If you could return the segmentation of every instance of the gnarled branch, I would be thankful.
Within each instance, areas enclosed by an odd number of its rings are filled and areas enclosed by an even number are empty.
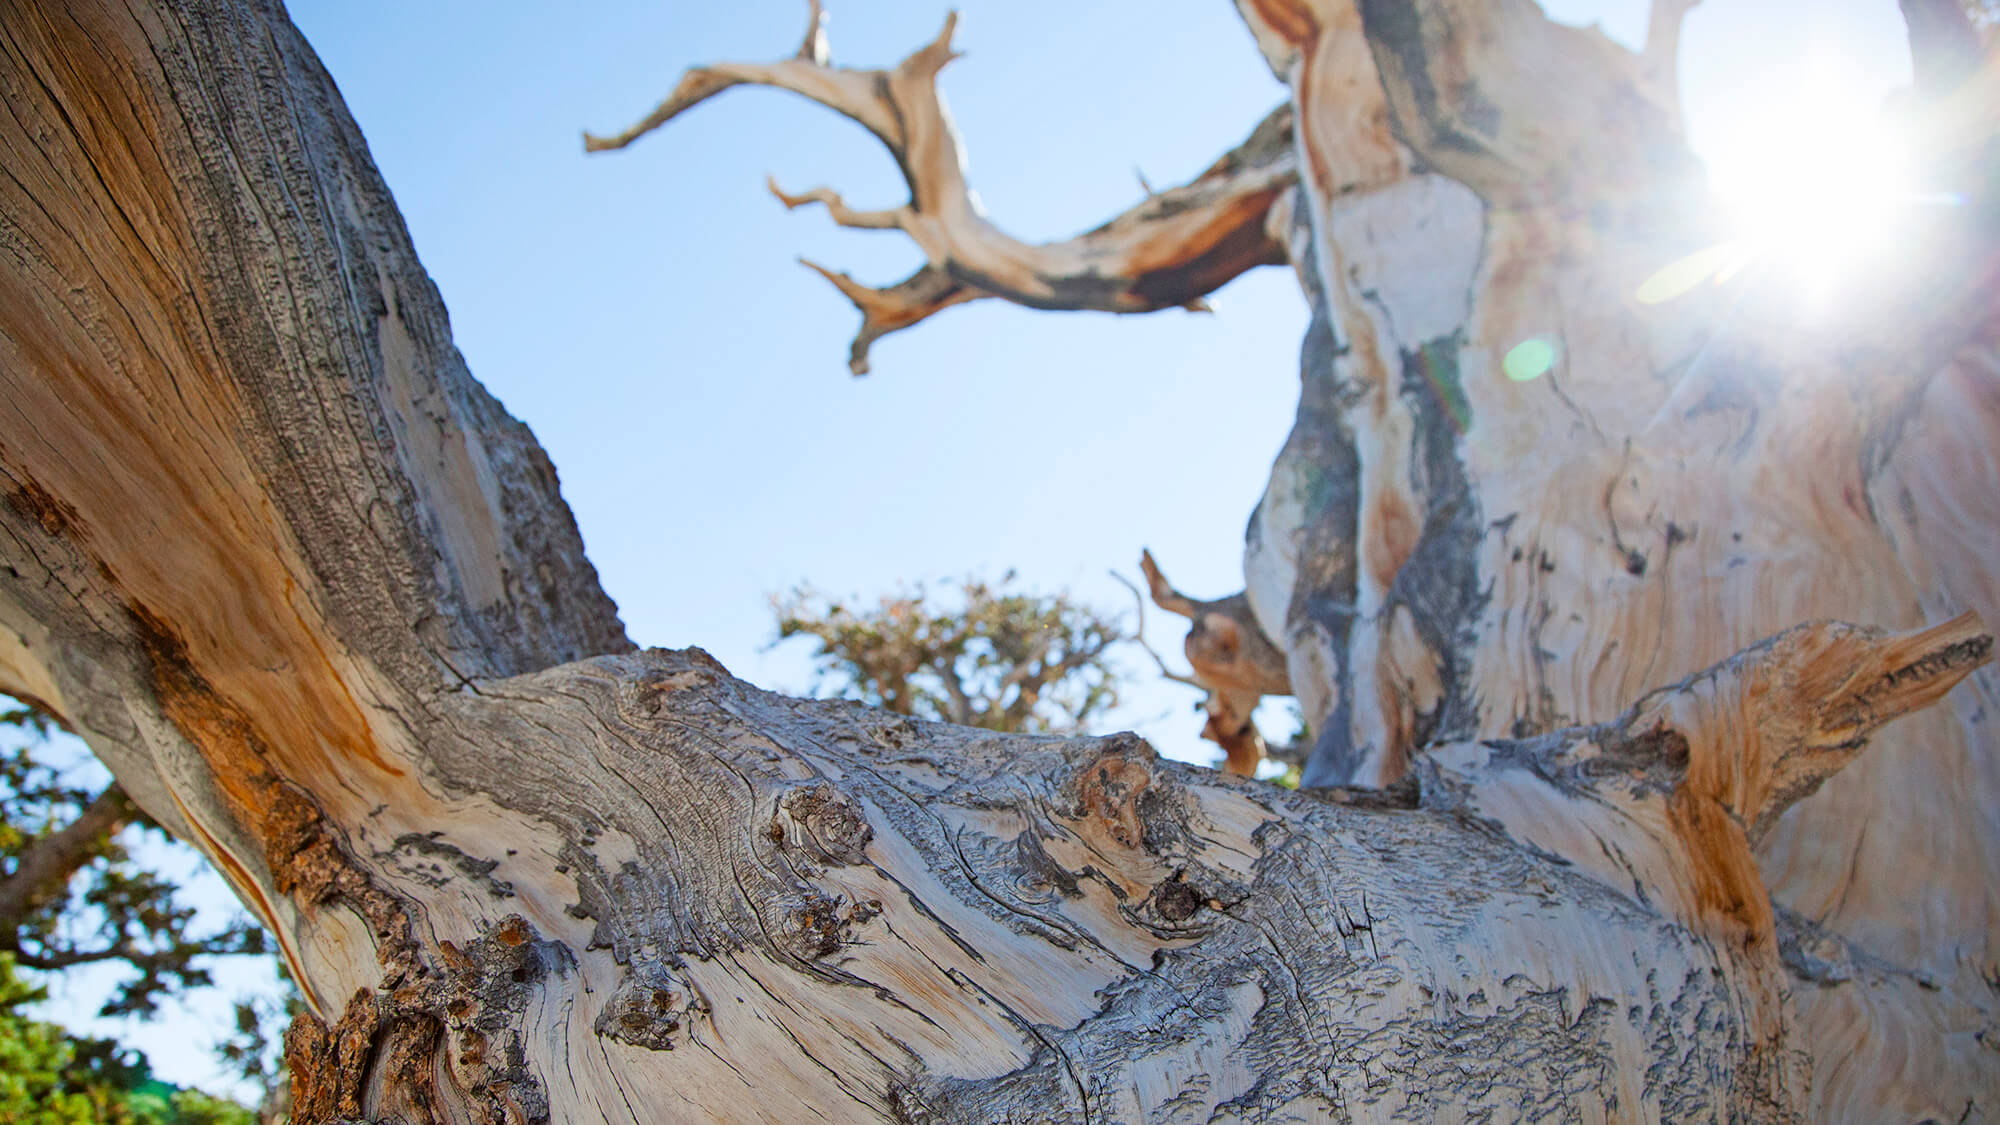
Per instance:
[[[1416,765],[1423,806],[1474,813],[1524,842],[1578,863],[1612,886],[1629,884],[1695,930],[1750,943],[1766,943],[1776,934],[1772,905],[1752,850],[1783,813],[1856,758],[1872,734],[1888,722],[1932,704],[1992,657],[1993,639],[1973,613],[1940,624],[1897,634],[1830,621],[1800,625],[1640,701],[1622,717],[1598,728],[1517,742],[1458,743],[1429,751]],[[1651,838],[1651,852],[1635,842]]]
[[[1226,768],[1237,775],[1253,775],[1268,746],[1253,721],[1254,710],[1264,695],[1287,695],[1292,693],[1284,656],[1262,632],[1243,593],[1211,601],[1196,600],[1174,589],[1147,549],[1139,561],[1156,606],[1189,619],[1193,624],[1183,646],[1198,685],[1209,692],[1204,705],[1208,718],[1201,736],[1222,746],[1227,755]]]
[[[1249,268],[1285,262],[1284,248],[1266,232],[1265,214],[1296,179],[1289,104],[1273,111],[1236,147],[1186,184],[1156,193],[1103,225],[1067,240],[1031,245],[1004,233],[988,220],[967,186],[959,136],[935,84],[938,71],[952,59],[953,14],[935,39],[889,70],[829,67],[821,8],[814,3],[805,47],[793,58],[770,64],[723,63],[689,69],[667,99],[633,127],[607,138],[585,133],[589,153],[620,149],[723,90],[746,84],[787,89],[835,110],[867,128],[893,156],[911,192],[906,205],[880,210],[854,210],[832,189],[821,187],[794,194],[769,186],[788,209],[819,202],[841,227],[904,231],[925,253],[927,264],[898,284],[877,288],[808,261],[859,308],[864,320],[851,348],[849,368],[858,376],[869,371],[868,350],[873,341],[963,301],[995,296],[1034,308],[1137,313],[1176,307],[1205,310],[1202,298]]]

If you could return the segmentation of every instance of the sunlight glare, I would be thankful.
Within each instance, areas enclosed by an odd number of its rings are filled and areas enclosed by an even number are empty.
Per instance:
[[[1771,75],[1769,83],[1746,98],[1727,133],[1704,147],[1713,188],[1727,210],[1735,243],[1747,262],[1773,271],[1811,305],[1819,303],[1840,280],[1896,244],[1898,220],[1915,198],[1908,151],[1880,106],[1872,104],[1849,77],[1859,64],[1821,53]]]

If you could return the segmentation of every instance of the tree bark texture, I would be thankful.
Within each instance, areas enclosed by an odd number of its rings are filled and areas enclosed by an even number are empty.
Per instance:
[[[891,72],[834,69],[817,15],[796,59],[699,71],[625,142],[730,84],[777,84],[856,116],[903,159],[912,204],[865,214],[816,191],[838,222],[903,230],[929,264],[889,291],[840,280],[875,336],[973,296],[1121,312],[1186,304],[1252,265],[1289,261],[1313,303],[1297,424],[1250,523],[1243,599],[1212,602],[1243,645],[1270,640],[1284,663],[1253,682],[1291,687],[1320,735],[1301,794],[1156,758],[1141,740],[997,736],[755,690],[699,652],[634,651],[587,561],[546,456],[467,373],[393,204],[329,78],[272,0],[195,0],[159,7],[21,1],[0,12],[0,687],[42,700],[85,736],[147,812],[203,849],[275,934],[310,1004],[288,1040],[298,1121],[794,1120],[1975,1120],[2000,1102],[1994,935],[2000,852],[1988,621],[1996,620],[1992,206],[1957,209],[1924,234],[1924,276],[1889,274],[1831,330],[1761,308],[1725,318],[1711,295],[1642,307],[1634,287],[1707,237],[1663,62],[1543,21],[1532,5],[1258,0],[1240,7],[1292,101],[1212,170],[1071,242],[1036,248],[1010,240],[972,207],[935,80],[951,30]],[[1958,160],[1983,205],[1991,69],[1945,83],[1927,104],[1939,161]],[[1561,341],[1555,368],[1531,383],[1504,378],[1499,356],[1535,334]]]

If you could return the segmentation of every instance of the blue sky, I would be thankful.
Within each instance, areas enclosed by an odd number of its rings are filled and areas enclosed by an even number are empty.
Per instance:
[[[1104,575],[1151,545],[1177,583],[1214,596],[1239,588],[1241,531],[1291,419],[1305,309],[1286,270],[1265,270],[1219,294],[1212,317],[1175,311],[1144,317],[1041,313],[990,302],[955,310],[877,345],[873,375],[856,381],[844,369],[856,314],[823,280],[794,264],[800,254],[882,284],[901,279],[921,258],[901,235],[837,230],[816,207],[789,214],[762,188],[767,173],[794,190],[828,183],[860,206],[900,203],[906,195],[889,157],[855,125],[789,94],[733,90],[623,153],[584,158],[578,130],[614,131],[647,112],[692,62],[787,56],[803,31],[803,3],[763,1],[729,6],[630,4],[579,19],[571,9],[433,5],[383,21],[356,20],[350,5],[296,5],[295,16],[330,65],[403,209],[474,371],[548,446],[604,582],[640,644],[705,646],[737,674],[769,687],[805,690],[804,643],[770,652],[769,594],[806,579],[835,594],[884,592],[898,581],[1016,568],[1025,582],[1126,611],[1131,597]],[[1188,178],[1241,138],[1283,96],[1227,4],[1188,6],[1186,18],[1136,29],[1117,6],[1011,2],[966,5],[944,89],[967,142],[974,184],[994,217],[1022,238],[1064,237],[1141,199],[1135,168],[1159,185]],[[937,33],[941,6],[835,4],[829,28],[836,62],[889,63]],[[1146,731],[1196,756],[1191,691],[1142,692],[1119,721],[1141,726],[1166,709],[1175,721]]]
[[[906,197],[890,159],[859,127],[787,93],[731,91],[621,154],[584,157],[580,130],[616,131],[646,113],[694,62],[780,58],[797,48],[805,5],[794,0],[554,4],[297,0],[290,10],[340,86],[448,304],[457,341],[476,376],[535,431],[555,462],[601,578],[639,644],[705,647],[735,673],[766,687],[803,693],[812,680],[799,642],[772,651],[768,596],[806,579],[831,593],[873,595],[904,581],[1017,569],[1024,583],[1127,612],[1131,596],[1106,576],[1150,546],[1182,590],[1213,597],[1241,588],[1241,531],[1291,422],[1305,309],[1288,270],[1261,269],[1219,292],[1210,317],[1174,311],[1139,317],[1034,312],[989,301],[953,310],[875,345],[873,375],[856,381],[844,365],[857,314],[824,281],[793,263],[801,254],[876,284],[900,280],[920,259],[900,234],[836,230],[817,207],[788,214],[762,187],[768,173],[792,191],[825,183],[859,206],[892,206]],[[1108,218],[1141,198],[1135,168],[1157,186],[1185,180],[1242,137],[1282,96],[1230,3],[1100,4],[1046,0],[962,0],[957,60],[941,82],[968,149],[971,180],[995,221],[1021,238],[1059,238]],[[1690,130],[1698,149],[1722,134],[1773,73],[1772,44],[1826,52],[1873,97],[1908,79],[1895,3],[1707,3],[1690,14],[1683,57]],[[51,1017],[143,1046],[166,1078],[221,1087],[206,1046],[221,1034],[225,996],[178,1008],[150,1026],[89,1022],[101,988],[87,981],[60,990]],[[836,64],[887,65],[937,33],[943,4],[833,2],[829,30]],[[1110,723],[1139,730],[1168,754],[1208,761],[1190,691],[1160,682],[1137,656],[1128,704]],[[1644,4],[1549,0],[1552,13],[1632,41],[1644,31]],[[1178,664],[1179,619],[1149,613],[1153,646]]]

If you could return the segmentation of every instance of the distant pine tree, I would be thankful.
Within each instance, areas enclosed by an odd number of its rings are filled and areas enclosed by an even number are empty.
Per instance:
[[[1109,651],[1130,638],[1118,621],[1062,594],[1017,593],[1005,589],[1015,576],[1010,570],[997,584],[969,577],[957,583],[955,597],[935,599],[922,584],[880,598],[872,605],[830,598],[804,585],[773,601],[779,641],[804,635],[818,642],[814,657],[822,684],[843,696],[912,716],[1005,732],[1069,733],[1083,731],[1090,720],[1116,704],[1118,675]]]

